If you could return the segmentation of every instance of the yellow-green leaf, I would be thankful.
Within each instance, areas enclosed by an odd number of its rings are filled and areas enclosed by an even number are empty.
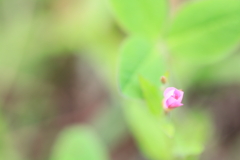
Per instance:
[[[214,62],[218,60],[222,59],[231,53],[238,45],[240,41],[240,1],[234,0],[204,0],[188,3],[180,9],[175,18],[174,18],[167,37],[168,45],[173,57],[177,61],[186,60],[185,62],[181,61],[183,65],[186,61],[193,63],[191,64],[201,64]]]
[[[123,46],[120,54],[119,75],[119,79],[120,89],[124,95],[128,96],[129,97],[142,98],[142,94],[140,85],[139,80],[139,76],[141,75],[143,77],[155,86],[160,86],[160,84],[159,80],[165,71],[164,70],[163,57],[157,49],[155,44],[148,41],[144,39],[136,37],[132,37],[125,42]]]
[[[66,129],[62,131],[57,140],[54,146],[53,151],[51,158],[51,160],[109,160],[106,149],[105,148],[94,132],[89,128],[85,126],[75,126]]]
[[[111,3],[115,14],[117,19],[126,31],[132,34],[139,35],[149,38],[155,38],[159,37],[160,34],[163,27],[163,25],[167,16],[167,4],[166,0],[110,0]]]

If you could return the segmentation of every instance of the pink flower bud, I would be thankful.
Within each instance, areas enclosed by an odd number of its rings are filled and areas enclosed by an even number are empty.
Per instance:
[[[163,105],[166,110],[171,110],[171,109],[179,107],[183,105],[182,102],[183,97],[184,93],[184,92],[173,87],[169,87],[165,89],[164,94]]]

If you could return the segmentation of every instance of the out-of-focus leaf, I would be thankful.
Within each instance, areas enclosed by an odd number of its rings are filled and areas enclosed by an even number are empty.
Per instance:
[[[169,32],[167,39],[170,50],[177,61],[185,59],[185,60],[190,61],[194,64],[201,64],[213,62],[221,59],[225,57],[232,51],[236,48],[239,43],[240,39],[240,1],[234,0],[202,0],[204,1],[199,1],[188,4],[182,8],[173,21],[172,25]]]
[[[107,160],[109,159],[105,148],[101,143],[92,130],[86,127],[81,126],[75,126],[77,127],[72,127],[64,130],[60,135],[57,140],[53,149],[51,160]]]
[[[105,4],[98,0],[89,0],[85,1],[73,1],[69,4],[71,9],[68,10],[67,14],[72,16],[63,16],[64,14],[60,12],[57,16],[55,20],[49,22],[52,26],[53,31],[55,40],[60,47],[67,47],[68,49],[75,50],[83,45],[93,45],[96,43],[103,45],[102,43],[106,41],[110,38],[109,35],[113,36],[110,25],[111,16],[108,13],[104,8]]]
[[[125,42],[121,51],[120,59],[119,74],[119,78],[120,88],[124,95],[126,95],[130,97],[138,97],[136,98],[142,97],[141,86],[140,88],[139,79],[139,74],[155,86],[159,86],[160,84],[159,79],[162,74],[163,76],[164,70],[164,65],[162,61],[163,57],[161,56],[159,52],[157,52],[155,45],[143,39],[135,37],[132,37]]]
[[[159,121],[160,125],[161,123],[161,128],[168,137],[173,137],[175,132],[175,128],[172,122],[166,117],[162,118],[160,118]]]
[[[167,4],[166,0],[110,0],[117,19],[120,23],[128,32],[150,38],[157,38],[159,35],[163,27],[164,21],[167,16],[166,17],[167,11]]]
[[[178,117],[181,119],[177,121],[175,125],[176,127],[176,133],[174,137],[174,143],[173,148],[174,146],[174,152],[177,156],[181,156],[185,157],[193,155],[197,155],[201,154],[205,147],[207,139],[211,133],[210,126],[210,122],[209,118],[206,114],[197,110],[195,111],[187,114],[182,117]]]
[[[9,129],[8,122],[5,117],[1,112],[0,115],[0,159],[20,160],[22,160],[24,159],[18,150],[15,148],[14,143],[16,139],[12,138],[9,138],[9,133],[10,135]],[[0,108],[2,108],[3,107],[3,103],[0,99]]]
[[[164,132],[161,127],[161,123],[159,123],[158,119],[150,114],[150,112],[139,103],[133,103],[130,105],[125,107],[125,112],[130,128],[143,152],[149,159],[158,160],[167,160],[171,159],[172,155],[171,144],[171,138],[168,137]]]
[[[144,98],[145,99],[149,109],[152,114],[158,116],[162,115],[163,111],[161,102],[162,100],[159,93],[159,88],[153,85],[147,80],[141,76],[139,76],[139,79],[143,94]]]
[[[239,70],[232,68],[238,68],[239,66],[240,54],[238,53],[239,54],[235,54],[227,58],[223,61],[218,62],[220,63],[215,63],[214,65],[210,65],[205,67],[202,67],[195,76],[193,80],[192,78],[193,83],[195,83],[203,85],[225,85],[230,84],[239,83],[240,79],[240,74]]]
[[[186,157],[186,160],[199,160],[199,156],[193,155]]]

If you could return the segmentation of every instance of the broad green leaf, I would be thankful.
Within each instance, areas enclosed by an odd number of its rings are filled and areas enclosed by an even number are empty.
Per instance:
[[[131,37],[133,38],[128,39],[124,44],[120,54],[119,78],[120,88],[124,95],[126,95],[130,97],[138,97],[136,98],[142,97],[142,94],[139,82],[139,78],[137,78],[141,75],[143,77],[155,86],[159,86],[160,84],[159,80],[161,75],[163,75],[164,71],[163,57],[160,54],[157,50],[154,44],[147,41],[143,39],[135,37]]]
[[[167,4],[166,0],[110,0],[113,7],[113,10],[120,24],[130,33],[139,35],[144,36],[150,38],[157,38],[159,35],[163,27],[163,25],[167,16]]]
[[[153,85],[147,80],[141,76],[139,76],[139,79],[141,87],[143,94],[144,99],[145,99],[147,104],[150,111],[153,115],[159,116],[163,114],[163,109],[161,101],[162,101],[161,97],[159,93],[159,88]]]
[[[204,0],[200,1],[189,3],[182,8],[173,20],[172,26],[170,28],[167,39],[169,48],[172,54],[176,61],[186,60],[193,63],[191,64],[199,64],[210,63],[221,59],[225,57],[236,48],[239,43],[240,39],[240,1],[234,0]],[[183,65],[186,62],[182,62]]]
[[[51,160],[109,160],[106,151],[104,147],[101,143],[100,141],[92,130],[86,127],[81,126],[77,126],[69,128],[68,128],[63,131],[58,138],[54,146],[52,156],[51,155]]]
[[[161,127],[161,123],[159,123],[159,119],[158,119],[154,116],[145,108],[139,103],[133,103],[125,107],[125,113],[131,130],[135,138],[138,143],[140,148],[143,152],[149,159],[156,160],[167,160],[171,159],[172,155],[171,144],[172,143],[171,138],[168,137],[162,129]]]

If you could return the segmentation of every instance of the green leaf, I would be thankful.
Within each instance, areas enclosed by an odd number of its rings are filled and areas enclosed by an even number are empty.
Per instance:
[[[128,39],[123,46],[120,55],[119,78],[120,88],[124,95],[131,97],[140,98],[138,97],[142,98],[142,94],[141,89],[139,82],[139,74],[155,86],[160,86],[160,84],[159,80],[161,75],[163,75],[164,71],[164,65],[162,61],[164,59],[163,58],[158,51],[157,53],[156,47],[154,44],[147,41],[143,39],[135,37],[131,37],[133,38]]]
[[[190,155],[192,156],[188,156],[187,155],[186,160],[199,160],[200,158],[201,157],[194,155]]]
[[[210,65],[202,68],[198,70],[198,72],[195,76],[193,80],[192,78],[193,83],[197,84],[206,85],[226,85],[228,84],[239,83],[240,79],[240,74],[239,70],[232,68],[238,68],[239,66],[240,53],[236,54],[235,54],[218,63],[213,64],[215,65]]]
[[[173,124],[170,120],[170,119],[167,118],[169,117],[163,117],[159,119],[159,123],[161,124],[161,128],[168,137],[173,137],[175,133],[175,128]]]
[[[54,146],[52,156],[51,155],[51,160],[109,160],[109,159],[107,155],[106,150],[92,130],[86,127],[81,126],[76,126],[74,127],[68,128],[63,131],[58,138]]]
[[[167,16],[167,4],[166,0],[110,0],[113,7],[114,12],[120,24],[130,33],[139,35],[152,38],[157,38],[159,35],[163,27],[164,22]]]
[[[171,138],[168,137],[162,129],[161,124],[157,118],[151,114],[150,113],[147,109],[143,107],[141,103],[131,103],[131,104],[125,107],[125,112],[127,120],[127,121],[134,136],[138,143],[140,148],[143,152],[149,159],[158,160],[169,160],[173,156],[171,148],[172,148],[171,144],[172,144]]]
[[[163,110],[162,103],[161,104],[162,99],[160,98],[159,89],[160,88],[158,88],[150,83],[150,82],[141,76],[139,76],[139,79],[140,83],[144,98],[145,99],[147,104],[150,111],[153,115],[159,116],[163,114]],[[163,97],[162,95],[161,97]]]
[[[176,133],[174,137],[174,153],[179,156],[183,156],[183,157],[195,155],[196,156],[202,153],[205,147],[208,138],[211,133],[210,120],[206,113],[204,113],[199,110],[196,110],[189,112],[183,116],[177,118],[175,126],[176,126]]]
[[[224,58],[238,46],[240,39],[240,1],[234,0],[204,0],[200,1],[189,3],[181,9],[174,19],[167,38],[168,44],[171,52],[176,60],[177,61],[184,60],[191,61],[194,65],[195,63],[199,64],[210,63]]]

